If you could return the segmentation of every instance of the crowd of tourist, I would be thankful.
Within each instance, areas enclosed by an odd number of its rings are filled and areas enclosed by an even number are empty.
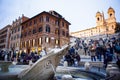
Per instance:
[[[111,61],[115,61],[118,65],[120,68],[120,38],[118,38],[104,39],[104,41],[101,37],[99,40],[94,40],[92,39],[87,42],[84,40],[77,38],[75,41],[76,44],[70,48],[64,57],[64,60],[67,61],[69,66],[74,65],[80,62],[81,61],[81,57],[79,56],[83,55],[87,55],[91,57],[91,61],[102,61],[104,63],[104,67],[106,68],[108,63]],[[35,52],[25,53],[23,50],[20,55],[20,53],[16,53],[13,51],[9,51],[9,52],[1,50],[0,53],[0,60],[9,61],[14,61],[18,63],[27,64],[31,61],[34,63],[35,62],[43,56],[47,54],[46,49],[44,49],[39,53]]]
[[[2,50],[0,52],[0,60],[5,61],[12,61],[17,63],[18,64],[29,64],[30,60],[31,61],[34,63],[35,62],[42,57],[42,56],[47,55],[46,49],[45,48],[39,53],[35,52],[25,53],[23,50],[20,55],[20,53],[16,53],[13,51],[14,52],[10,51],[9,52]]]
[[[87,42],[85,42],[85,41],[78,38],[77,38],[75,42],[76,42],[76,45],[70,48],[70,49],[66,55],[65,56],[65,61],[69,62],[68,63],[68,65],[74,65],[76,60],[77,60],[78,63],[80,60],[80,55],[87,55],[91,57],[91,61],[102,61],[104,63],[104,67],[106,68],[108,63],[112,61],[115,61],[119,66],[120,68],[120,41],[119,37],[117,40],[114,36],[114,38],[108,39],[104,39],[104,41],[101,37],[99,40],[92,40],[92,39]],[[83,49],[83,53],[82,51]]]

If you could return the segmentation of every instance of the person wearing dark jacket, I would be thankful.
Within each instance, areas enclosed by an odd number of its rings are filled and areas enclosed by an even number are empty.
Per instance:
[[[104,61],[105,67],[106,69],[108,62],[112,61],[113,57],[113,50],[111,46],[109,45],[111,44],[107,44],[106,47],[106,56]]]

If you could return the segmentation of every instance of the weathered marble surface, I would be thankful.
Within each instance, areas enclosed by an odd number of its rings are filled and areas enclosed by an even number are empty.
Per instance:
[[[19,78],[22,80],[48,80],[54,76],[54,71],[58,65],[61,58],[64,54],[66,54],[69,48],[68,44],[67,46],[65,46],[62,48],[58,50],[55,50],[54,52],[54,50],[48,54],[49,55],[44,56],[40,59],[28,69],[24,71],[23,71],[18,75],[18,79]]]

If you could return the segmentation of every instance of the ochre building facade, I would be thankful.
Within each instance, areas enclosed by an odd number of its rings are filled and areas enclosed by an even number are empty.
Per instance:
[[[61,16],[61,15],[54,11],[50,11],[48,12],[44,11],[39,14],[33,17],[22,23],[21,38],[21,42],[20,47],[21,51],[25,51],[23,52],[29,53],[33,51],[33,52],[35,51],[39,53],[42,50],[40,49],[46,48],[47,50],[51,49],[49,48],[60,47],[64,45],[69,43],[70,39],[69,38],[69,27],[70,23]]]
[[[21,23],[22,23],[27,20],[30,19],[22,14],[22,17],[20,17],[14,21],[13,20],[10,32],[11,36],[10,37],[10,44],[9,49],[17,53],[18,52],[20,51],[20,45],[21,31],[21,26],[22,28]]]
[[[94,27],[87,29],[75,32],[71,32],[71,35],[77,37],[82,38],[94,36],[99,36],[108,35],[106,36],[113,34],[114,34],[116,25],[117,24],[115,16],[115,12],[113,8],[110,7],[108,10],[107,15],[108,13],[108,17],[106,20],[104,17],[104,13],[103,12],[101,13],[102,12],[97,12],[95,18],[96,16],[96,27]]]

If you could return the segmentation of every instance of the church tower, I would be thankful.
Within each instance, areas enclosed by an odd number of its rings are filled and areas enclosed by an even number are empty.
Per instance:
[[[104,13],[100,13],[99,10],[96,14],[96,23],[97,25],[95,26],[99,26],[103,25],[105,21],[104,17]]]
[[[98,11],[96,14],[96,22],[97,26],[99,26],[102,20],[102,16],[100,12]]]
[[[115,12],[113,8],[111,7],[109,8],[107,14],[108,12],[108,18],[114,18],[115,16]]]
[[[114,9],[111,7],[109,8],[107,14],[108,12],[108,23],[115,22],[116,22],[115,13]]]
[[[113,34],[115,30],[116,24],[115,12],[113,8],[111,7],[109,8],[107,14],[108,12],[108,18],[106,22],[107,22],[108,32],[109,34]]]

